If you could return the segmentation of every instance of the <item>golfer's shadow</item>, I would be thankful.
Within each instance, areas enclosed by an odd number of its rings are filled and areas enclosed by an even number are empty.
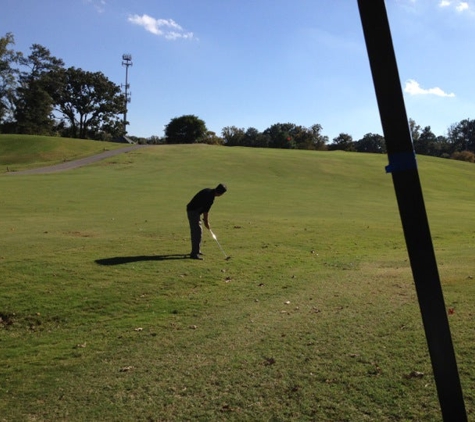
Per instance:
[[[180,259],[188,259],[190,255],[182,254],[170,254],[166,255],[156,255],[148,256],[144,255],[138,256],[120,257],[116,257],[100,259],[95,260],[96,263],[100,265],[109,266],[118,265],[136,262],[151,261],[158,261]]]

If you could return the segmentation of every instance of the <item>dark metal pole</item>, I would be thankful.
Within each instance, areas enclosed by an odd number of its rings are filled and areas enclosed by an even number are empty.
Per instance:
[[[446,309],[421,188],[415,155],[408,123],[384,0],[358,0],[359,9],[385,139],[387,148],[389,163],[386,170],[391,172],[420,308],[442,413],[444,421],[465,422],[467,418]]]

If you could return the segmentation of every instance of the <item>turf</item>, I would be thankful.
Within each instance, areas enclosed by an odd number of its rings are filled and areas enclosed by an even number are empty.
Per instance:
[[[193,145],[148,147],[67,172],[33,176],[0,176],[1,281],[0,312],[0,421],[76,421],[190,421],[432,421],[441,419],[437,396],[390,176],[384,173],[386,156],[338,152],[291,151]],[[418,156],[421,178],[447,305],[468,414],[473,415],[475,370],[473,348],[475,201],[473,164]],[[205,232],[204,261],[184,259],[190,248],[185,206],[196,190],[225,182],[229,191],[215,202],[210,215],[211,225],[230,260],[226,261],[210,234]]]
[[[105,142],[54,137],[0,134],[0,173],[9,172],[52,165],[85,157],[108,150],[116,149],[124,146],[124,144]]]

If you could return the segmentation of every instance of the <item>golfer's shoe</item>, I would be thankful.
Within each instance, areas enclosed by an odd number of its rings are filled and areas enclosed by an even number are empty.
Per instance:
[[[198,254],[190,254],[190,258],[193,259],[199,260],[203,260],[203,258]]]

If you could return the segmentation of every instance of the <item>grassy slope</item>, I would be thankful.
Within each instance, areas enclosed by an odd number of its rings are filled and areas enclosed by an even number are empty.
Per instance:
[[[385,156],[365,154],[267,150],[197,146],[160,146],[118,156],[88,167],[54,175],[0,177],[0,229],[3,234],[0,267],[2,282],[0,340],[0,414],[7,420],[247,420],[430,421],[440,419],[436,394],[399,220],[390,176],[384,174]],[[475,192],[471,189],[475,168],[472,164],[419,157],[421,177],[448,306],[456,308],[451,321],[469,413],[474,411],[473,304],[473,265]],[[224,249],[233,258],[226,262],[216,244],[205,234],[205,262],[180,259],[190,249],[184,205],[199,188],[226,182],[230,192],[215,201],[210,221]],[[423,379],[405,378],[413,369],[426,373]]]
[[[15,171],[57,164],[65,161],[69,161],[100,153],[106,149],[113,149],[123,147],[123,144],[85,140],[71,139],[55,137],[19,135],[12,135],[0,134],[0,174],[9,171]]]

